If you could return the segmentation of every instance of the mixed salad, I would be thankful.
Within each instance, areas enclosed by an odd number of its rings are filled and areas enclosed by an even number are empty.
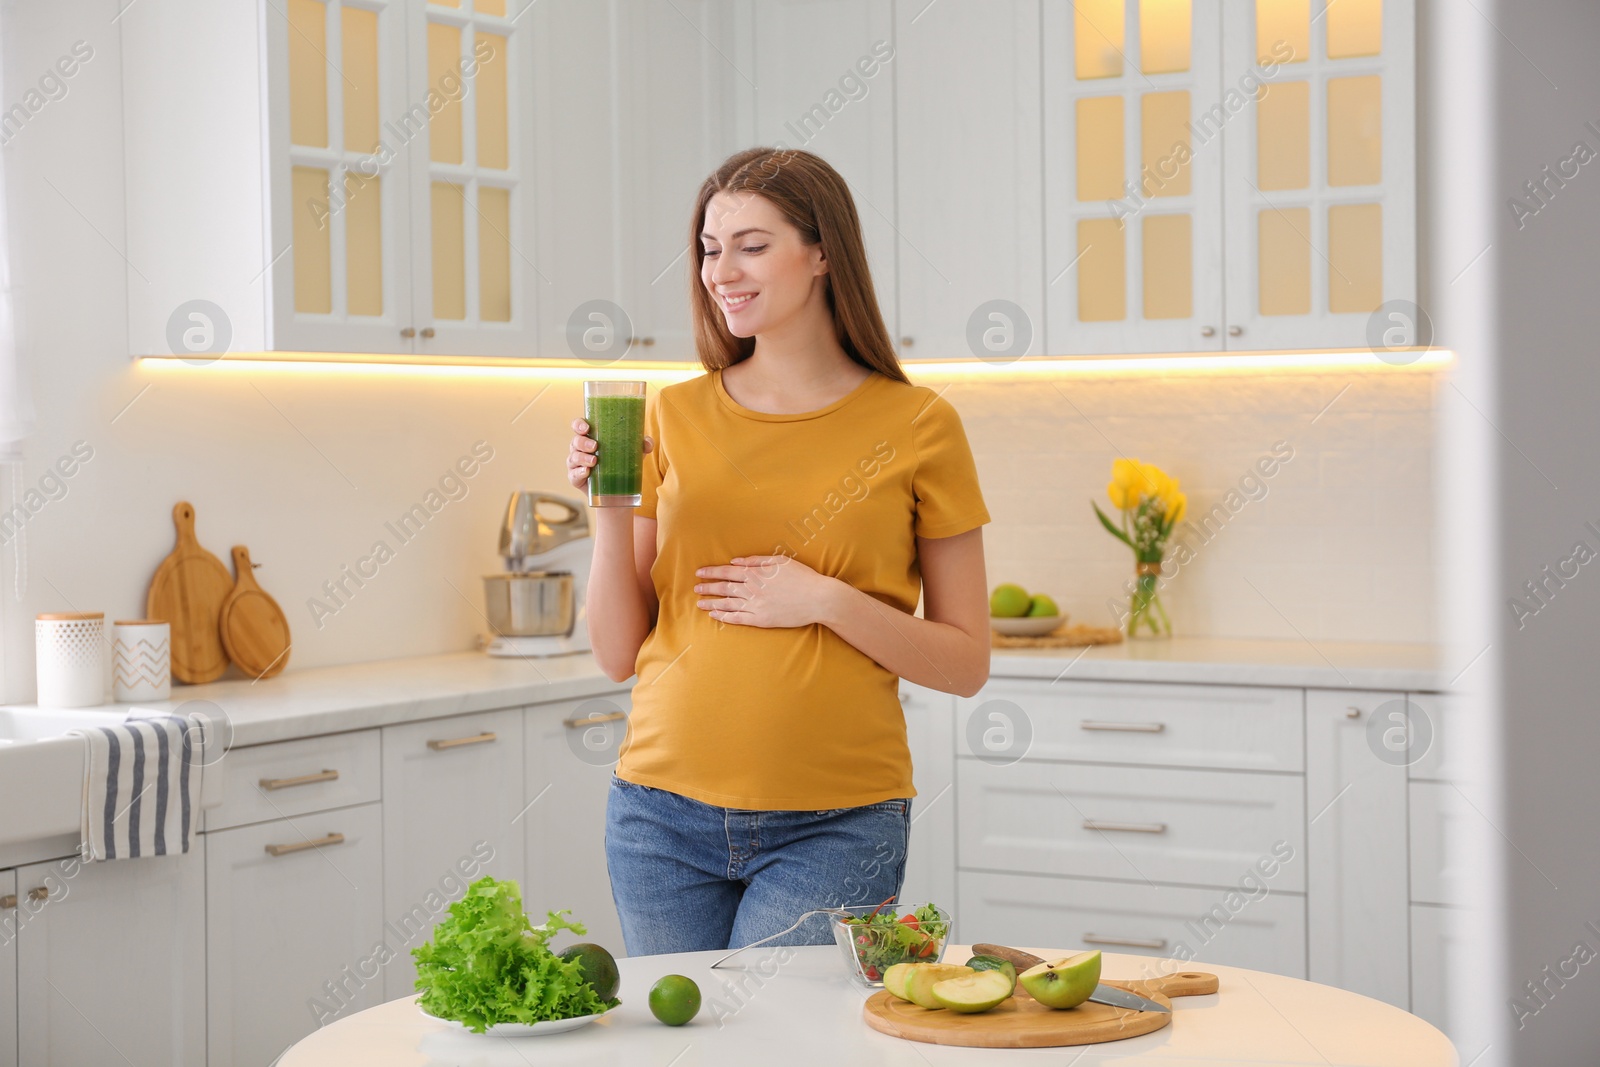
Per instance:
[[[890,897],[867,914],[842,917],[838,920],[847,932],[862,973],[869,980],[878,981],[890,966],[898,963],[936,960],[948,930],[948,921],[940,910],[931,904],[920,905],[903,915],[897,915],[895,909],[883,910],[894,897]]]
[[[517,882],[485,877],[471,884],[463,898],[449,905],[449,917],[437,924],[432,939],[411,951],[416,963],[420,1008],[434,1017],[460,1022],[477,1034],[501,1022],[526,1024],[598,1014],[620,1003],[616,998],[602,999],[587,980],[578,960],[559,958],[546,945],[562,929],[581,936],[587,932],[583,924],[563,918],[568,912],[548,912],[547,922],[534,927],[524,912]]]

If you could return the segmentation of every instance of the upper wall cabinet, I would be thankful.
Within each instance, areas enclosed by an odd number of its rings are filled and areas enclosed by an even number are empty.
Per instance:
[[[538,271],[534,263],[532,27],[508,17],[505,0],[292,0],[218,4],[195,0],[160,0],[128,11],[122,21],[127,173],[130,342],[135,354],[205,355],[225,350],[534,355]]]
[[[1214,0],[1080,0],[1073,4],[1046,2],[1044,101],[1046,256],[1050,352],[1062,354],[1355,347],[1367,345],[1368,319],[1386,300],[1415,299],[1412,4],[1405,0],[1259,0],[1225,5]]]
[[[1029,0],[896,0],[894,44],[898,317],[898,341],[901,358],[983,358],[998,362],[1045,352],[1041,164],[1039,2]],[[880,274],[879,294],[887,315],[891,291]]]
[[[688,256],[693,201],[704,178],[726,157],[750,142],[735,130],[742,90],[747,93],[749,72],[737,68],[732,20],[718,17],[721,0],[542,0],[529,6],[526,18],[534,37],[538,151],[535,165],[540,191],[538,247],[541,355],[606,362],[615,358],[683,360],[695,359],[688,299],[693,263]]]

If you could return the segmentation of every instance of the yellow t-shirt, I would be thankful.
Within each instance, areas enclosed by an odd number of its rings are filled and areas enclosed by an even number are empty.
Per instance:
[[[696,569],[750,556],[785,554],[907,613],[916,610],[921,586],[915,537],[950,537],[989,522],[967,439],[953,405],[926,387],[908,385],[874,372],[849,394],[820,410],[797,414],[760,413],[740,406],[727,392],[717,371],[653,393],[644,420],[656,447],[645,459],[640,515],[657,519],[657,555],[651,573],[661,608],[638,654],[630,726],[615,773],[621,778],[723,807],[768,810],[827,810],[915,795],[897,677],[820,623],[785,629],[722,623],[697,606]]]

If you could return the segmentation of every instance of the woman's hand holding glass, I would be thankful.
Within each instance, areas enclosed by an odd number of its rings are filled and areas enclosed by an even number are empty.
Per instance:
[[[591,426],[582,418],[576,418],[571,424],[575,434],[570,443],[567,464],[569,482],[575,489],[582,490],[586,488],[590,470],[597,461],[598,442],[588,435]],[[643,452],[647,454],[653,450],[653,439],[647,435],[643,439]]]

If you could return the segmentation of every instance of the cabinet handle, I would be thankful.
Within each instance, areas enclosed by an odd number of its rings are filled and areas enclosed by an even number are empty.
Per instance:
[[[1228,332],[1229,336],[1237,337],[1242,335],[1244,331],[1241,326],[1234,325],[1228,328]]]
[[[583,718],[572,718],[564,719],[563,723],[566,727],[576,729],[609,722],[620,721],[626,719],[626,713],[619,711],[593,715]]]
[[[655,338],[651,336],[647,336],[639,339],[640,345],[646,347],[653,346],[656,342]]]
[[[443,751],[466,746],[494,742],[498,739],[496,733],[487,731],[477,735],[444,740],[431,740],[427,742],[427,748],[436,751]]]
[[[902,336],[900,339],[900,346],[906,348],[913,347],[914,343],[914,337],[910,336]]]
[[[1161,834],[1167,831],[1167,823],[1138,823],[1112,822],[1087,819],[1082,822],[1082,827],[1087,830]]]
[[[344,834],[335,832],[318,839],[283,845],[268,844],[264,850],[273,857],[329,846],[335,846],[345,843]]]
[[[267,791],[271,791],[337,780],[339,776],[339,771],[326,769],[321,772],[295,777],[276,779],[262,778],[259,782],[260,788]]]
[[[1095,731],[1156,733],[1164,732],[1165,724],[1161,722],[1115,722],[1088,720],[1081,720],[1080,729]]]
[[[1148,939],[1112,937],[1094,934],[1084,934],[1081,939],[1084,943],[1089,944],[1143,948],[1158,950],[1165,948],[1167,944],[1166,938]]]
[[[1215,336],[1216,332],[1215,327],[1208,325],[1201,327],[1201,335],[1208,338]]]
[[[8,894],[0,897],[0,910],[10,910],[15,909],[18,905],[18,897],[14,894]]]
[[[48,887],[42,886],[31,888],[27,895],[29,900],[33,902],[43,902],[49,900],[50,891]]]
[[[435,329],[432,327],[425,327],[420,330],[420,336],[425,339],[432,339],[435,335]]]
[[[1356,719],[1360,717],[1362,713],[1360,708],[1355,706],[1351,706],[1347,708],[1346,715],[1347,719]]]
[[[416,330],[412,327],[406,327],[401,329],[400,333],[403,338],[409,339],[416,336]]]

